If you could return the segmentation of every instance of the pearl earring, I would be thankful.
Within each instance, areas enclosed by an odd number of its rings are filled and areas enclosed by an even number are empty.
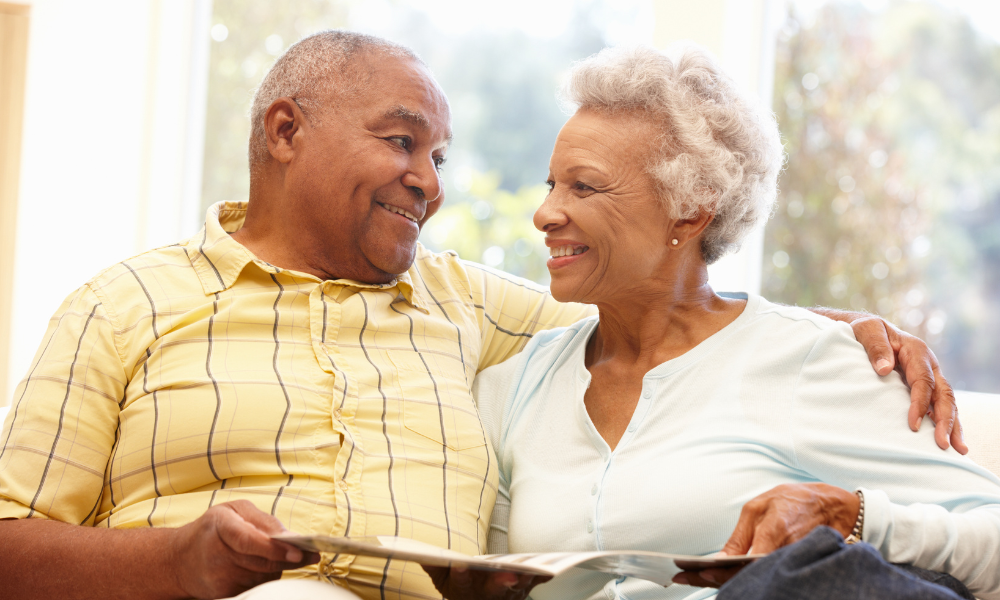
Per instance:
[[[675,239],[672,239],[671,243],[673,246],[677,246],[679,243],[678,239],[674,238]]]

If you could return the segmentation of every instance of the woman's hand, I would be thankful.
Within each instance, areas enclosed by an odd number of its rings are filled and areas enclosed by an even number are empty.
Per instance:
[[[821,483],[780,485],[745,504],[733,533],[720,554],[727,555],[766,554],[802,539],[818,526],[825,525],[837,530],[845,538],[853,531],[860,508],[860,501],[857,494],[837,487]],[[683,572],[672,578],[675,583],[703,587],[719,587],[740,571],[743,566],[728,568],[720,568]]]
[[[925,415],[930,415],[935,424],[935,440],[940,449],[947,449],[950,445],[961,454],[967,454],[968,448],[964,442],[954,392],[942,374],[936,357],[924,341],[897,328],[877,315],[824,308],[813,308],[812,311],[832,319],[845,322],[850,324],[858,341],[864,346],[873,367],[880,376],[888,375],[894,368],[902,374],[911,389],[911,405],[908,421],[912,430],[917,431]]]
[[[786,484],[778,486],[745,504],[733,533],[721,551],[728,556],[753,553],[766,554],[802,539],[818,526],[825,525],[837,530],[846,538],[853,530],[860,508],[860,501],[856,493],[822,483]]]
[[[551,579],[552,577],[496,571],[472,570],[461,567],[438,567],[422,565],[423,568],[431,578],[437,590],[448,600],[523,600],[534,587]]]

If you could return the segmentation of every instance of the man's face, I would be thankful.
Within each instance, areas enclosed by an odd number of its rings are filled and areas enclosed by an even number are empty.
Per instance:
[[[307,228],[322,245],[309,259],[322,271],[337,277],[381,284],[406,271],[414,260],[418,235],[425,221],[439,209],[443,199],[443,187],[439,171],[450,141],[450,112],[446,97],[426,69],[412,60],[383,57],[360,57],[361,69],[370,68],[373,73],[367,89],[352,99],[326,102],[309,128],[300,152],[287,169],[285,184],[299,227]]]

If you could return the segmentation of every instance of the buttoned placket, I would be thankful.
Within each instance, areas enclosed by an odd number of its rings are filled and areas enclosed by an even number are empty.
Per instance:
[[[590,502],[591,510],[587,520],[586,527],[587,533],[594,536],[594,545],[597,550],[603,550],[600,535],[600,515],[604,489],[608,478],[611,473],[616,452],[630,443],[649,410],[657,381],[648,377],[644,377],[640,397],[626,430],[615,450],[611,450],[607,445],[602,450],[603,465],[595,475],[595,480],[590,491]],[[582,380],[585,385],[585,390],[589,385],[589,381]]]
[[[356,409],[351,390],[352,370],[340,354],[337,342],[343,315],[343,301],[351,295],[345,286],[334,281],[323,281],[317,285],[310,295],[310,319],[316,357],[324,371],[331,375],[330,402],[332,427],[341,434],[342,442],[335,464],[334,475],[337,498],[337,517],[329,534],[333,536],[349,535],[356,530],[363,530],[363,500],[352,484],[360,481],[361,461],[352,461],[349,472],[347,466],[352,451],[358,443],[359,437],[353,426],[353,419]],[[336,562],[325,562],[322,573],[329,578],[343,578],[351,561],[348,555],[340,555]],[[351,531],[347,530],[347,523],[351,523]]]

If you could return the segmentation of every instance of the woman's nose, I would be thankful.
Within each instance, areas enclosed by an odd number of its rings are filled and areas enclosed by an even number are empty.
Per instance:
[[[534,227],[543,232],[548,232],[564,225],[568,222],[568,218],[560,206],[560,203],[554,191],[548,194],[542,204],[536,211],[533,218]]]

